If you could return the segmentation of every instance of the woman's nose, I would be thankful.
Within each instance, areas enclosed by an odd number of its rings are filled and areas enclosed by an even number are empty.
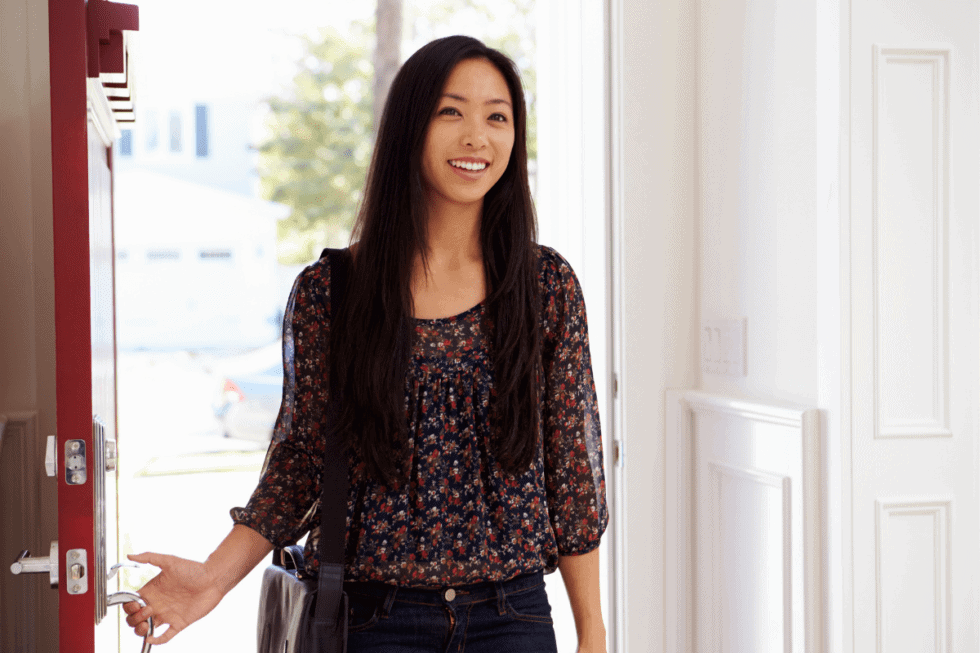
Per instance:
[[[481,121],[465,121],[462,139],[464,145],[475,147],[485,146],[488,142],[486,125]]]

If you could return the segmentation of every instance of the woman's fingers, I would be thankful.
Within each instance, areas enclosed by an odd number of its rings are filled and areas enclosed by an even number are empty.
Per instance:
[[[159,635],[155,635],[154,637],[150,637],[147,641],[152,645],[157,645],[164,644],[170,641],[180,630],[171,624],[166,631]],[[145,632],[140,635],[145,636]]]
[[[143,606],[135,601],[123,604],[123,609],[128,615],[126,619],[127,624],[134,629],[135,634],[141,637],[145,636],[149,631],[148,617],[154,616],[153,608],[149,605]],[[168,563],[167,556],[150,552],[126,556],[131,560],[140,563],[153,565],[161,568]],[[146,592],[148,583],[141,590],[144,600],[147,600]]]
[[[150,564],[161,568],[170,563],[172,556],[150,552],[146,552],[138,554],[131,554],[126,556],[132,561],[144,564]]]
[[[130,602],[125,605],[127,623],[138,636],[145,637],[149,633],[150,625],[148,621],[151,617],[156,632],[146,640],[151,644],[162,644],[168,642],[190,624],[210,612],[220,599],[209,580],[203,564],[174,556],[147,552],[128,556],[130,560],[159,567],[162,571],[138,590],[146,606],[138,608],[138,603]]]
[[[134,627],[145,621],[154,614],[151,606],[139,609],[136,613],[130,613],[126,620],[129,627]],[[138,604],[132,604],[138,606]]]

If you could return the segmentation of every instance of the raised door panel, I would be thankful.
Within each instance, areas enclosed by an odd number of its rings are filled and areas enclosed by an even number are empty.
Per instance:
[[[852,612],[845,617],[853,630],[853,651],[980,651],[976,614],[977,553],[980,549],[977,428],[980,369],[978,365],[977,225],[978,203],[978,49],[980,42],[980,6],[968,0],[937,3],[924,0],[855,0],[851,3],[849,139],[852,429],[851,452]]]
[[[821,581],[818,420],[816,410],[755,403],[697,392],[683,392],[678,411],[688,416],[678,421],[677,439],[690,441],[693,473],[693,563],[693,591],[692,640],[679,645],[685,650],[719,653],[819,653],[821,649]]]

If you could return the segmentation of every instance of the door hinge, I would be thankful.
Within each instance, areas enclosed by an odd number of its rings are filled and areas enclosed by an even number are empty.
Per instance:
[[[613,390],[613,394],[614,398],[618,398],[619,392],[618,374],[614,372],[612,382]]]
[[[616,466],[622,467],[624,463],[624,454],[621,440],[613,440],[613,461]]]

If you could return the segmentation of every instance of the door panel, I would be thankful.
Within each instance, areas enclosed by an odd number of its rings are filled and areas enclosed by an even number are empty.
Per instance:
[[[97,629],[100,652],[118,649],[118,616],[106,620],[107,559],[116,562],[118,547],[115,536],[116,472],[107,470],[106,452],[116,433],[112,229],[110,148],[113,123],[107,120],[107,102],[98,83],[88,83],[86,131],[87,210],[84,239],[55,252],[55,280],[58,296],[71,293],[70,311],[56,304],[56,337],[58,345],[59,438],[56,449],[59,495],[60,602],[61,650],[77,652],[95,651],[93,624],[106,623]],[[69,359],[73,365],[62,371],[62,359]]]
[[[108,608],[108,566],[118,562],[116,480],[113,451],[116,437],[116,377],[114,317],[114,260],[112,207],[112,145],[119,132],[117,120],[131,118],[132,91],[128,73],[128,47],[124,31],[137,28],[137,7],[100,0],[49,0],[51,90],[53,213],[58,429],[55,451],[58,490],[59,650],[63,653],[102,653],[119,650],[119,608]]]
[[[962,0],[938,3],[921,0],[856,0],[852,3],[850,117],[851,177],[852,451],[853,605],[854,651],[928,650],[938,652],[980,650],[975,612],[977,575],[976,553],[980,547],[977,486],[978,306],[976,265],[978,201],[977,58],[980,23],[977,2]]]
[[[85,8],[82,2],[50,2],[53,221],[54,250],[57,412],[58,512],[59,578],[67,580],[65,563],[69,551],[86,551],[90,559],[93,551],[93,495],[91,481],[69,486],[65,476],[65,451],[70,441],[76,441],[89,452],[92,446],[93,405],[90,291],[88,141],[88,99],[85,52]],[[93,626],[95,610],[94,591],[70,595],[67,581],[59,584],[59,648],[61,652],[93,653],[94,648]]]

